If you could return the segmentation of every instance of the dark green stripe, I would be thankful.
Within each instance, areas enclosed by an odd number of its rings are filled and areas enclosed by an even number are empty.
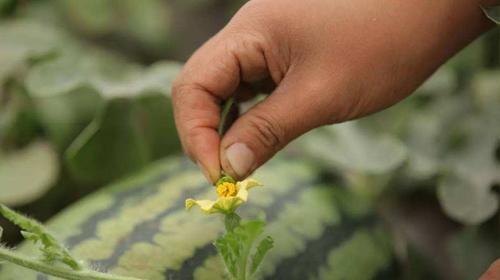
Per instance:
[[[194,270],[204,263],[207,258],[217,254],[213,244],[206,244],[206,245],[196,250],[191,258],[185,260],[180,270],[167,269],[164,274],[166,279],[170,280],[173,279],[187,279],[185,280],[193,279]],[[291,187],[287,193],[283,196],[279,196],[271,206],[265,209],[267,222],[270,223],[277,217],[277,215],[286,204],[292,201],[297,201],[300,196],[303,192],[298,190],[305,190],[304,186],[314,185],[315,181],[309,181],[307,182],[301,182]]]
[[[196,187],[196,191],[191,190],[183,192],[173,204],[171,208],[166,209],[151,219],[138,224],[134,227],[131,233],[119,241],[113,254],[107,259],[96,261],[94,263],[97,267],[101,267],[108,270],[117,265],[120,258],[126,252],[134,245],[139,242],[154,243],[154,237],[160,230],[161,223],[165,217],[174,212],[185,208],[184,203],[186,197],[195,197],[199,194],[205,192],[207,184],[205,183]]]
[[[313,240],[311,240],[306,243],[305,250],[294,256],[283,260],[276,268],[274,275],[268,277],[265,279],[307,279],[318,276],[319,268],[323,266],[331,250],[336,248],[345,241],[351,238],[353,234],[363,226],[369,227],[373,225],[375,220],[374,218],[370,216],[355,220],[349,219],[348,217],[342,216],[340,224],[326,226],[320,238]]]
[[[120,213],[120,210],[128,198],[135,197],[149,197],[152,193],[157,192],[162,182],[163,182],[171,176],[184,169],[185,169],[188,164],[187,160],[179,160],[179,164],[172,171],[163,173],[159,176],[149,177],[138,187],[121,192],[115,194],[112,205],[108,208],[102,211],[96,213],[88,218],[86,222],[82,224],[80,233],[74,236],[69,237],[65,240],[65,244],[70,248],[74,247],[83,241],[96,237],[96,232],[97,226],[101,221],[109,219]]]
[[[217,254],[215,247],[211,243],[197,249],[194,253],[193,257],[189,258],[190,259],[185,260],[180,270],[175,270],[167,269],[165,273],[165,279],[172,280],[186,280],[193,279],[193,274],[194,270],[202,265],[208,257],[213,256]]]

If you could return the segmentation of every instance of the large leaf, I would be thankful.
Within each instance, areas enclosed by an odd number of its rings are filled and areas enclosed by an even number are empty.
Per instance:
[[[37,142],[22,150],[3,155],[0,154],[0,203],[13,206],[22,205],[33,201],[43,195],[52,185],[57,177],[58,171],[58,163],[57,156],[49,144],[42,142]]]
[[[176,133],[173,119],[171,115],[171,105],[168,98],[164,95],[156,93],[142,94],[135,98],[116,98],[109,100],[103,109],[92,123],[88,125],[67,150],[66,157],[71,173],[82,182],[91,183],[105,183],[139,169],[151,161],[180,151],[180,144]]]
[[[117,20],[112,1],[104,0],[88,0],[84,1],[76,0],[59,0],[61,11],[65,13],[66,19],[75,25],[81,30],[94,36],[106,34],[115,28],[115,24]]]
[[[65,94],[77,88],[84,87],[88,87],[92,88],[106,98],[136,96],[146,91],[153,91],[160,92],[165,94],[169,92],[173,80],[182,67],[179,63],[169,62],[158,62],[149,67],[144,69],[137,65],[126,63],[119,59],[112,56],[97,52],[86,52],[84,57],[77,52],[64,55],[52,60],[39,64],[32,69],[29,74],[26,81],[28,91],[36,98],[57,96]]]
[[[77,53],[67,53],[57,58],[37,65],[29,72],[26,82],[28,91],[35,101],[38,112],[51,140],[61,149],[66,148],[82,130],[87,125],[91,122],[104,100],[122,97],[133,98],[144,93],[153,93],[166,96],[169,92],[173,80],[180,68],[180,64],[169,62],[160,62],[145,69],[133,64],[125,63],[120,59],[98,52],[86,52],[87,56],[77,56]],[[162,104],[166,105],[162,111],[154,110],[151,114],[159,113],[158,117],[165,118],[165,125],[158,128],[168,128],[170,132],[173,131],[167,119],[170,119],[170,109],[163,98]],[[158,109],[158,104],[150,104]],[[161,121],[157,117],[156,122]]]
[[[500,240],[498,237],[498,232],[496,232],[490,228],[482,226],[484,227],[467,227],[455,233],[449,240],[447,245],[449,254],[451,258],[452,263],[460,276],[459,280],[474,279],[478,279],[487,269],[500,255]]]
[[[73,51],[36,65],[29,73],[26,84],[29,92],[35,101],[40,117],[51,139],[60,149],[64,149],[69,145],[66,156],[70,171],[79,181],[87,183],[103,184],[140,168],[150,161],[167,155],[180,149],[176,135],[169,95],[172,82],[180,69],[180,64],[171,62],[159,62],[147,68],[124,62],[119,59],[101,52],[85,51],[86,56],[79,56]]]
[[[25,64],[28,59],[44,56],[53,51],[60,46],[64,36],[56,29],[50,26],[43,25],[39,23],[25,20],[18,20],[16,21],[3,21],[0,25],[0,85],[4,82],[6,78]]]
[[[143,49],[152,52],[158,52],[166,49],[170,40],[168,41],[172,15],[169,2],[160,0],[89,0],[85,1],[75,0],[58,0],[56,6],[67,22],[70,26],[86,35],[94,38],[107,36],[111,37],[119,42],[128,44],[129,48],[139,50]]]
[[[146,92],[155,92],[167,95],[170,93],[172,83],[181,68],[181,64],[173,62],[158,62],[141,71],[132,72],[124,78],[120,79],[107,79],[102,76],[93,78],[89,81],[93,85],[107,98],[122,97],[131,97],[139,95]]]
[[[139,109],[136,103],[132,100],[124,98],[118,98],[109,101],[100,113],[98,117],[83,131],[67,150],[66,157],[71,173],[79,180],[86,183],[94,183],[103,184],[127,174],[144,166],[149,162],[151,157],[142,132],[141,121],[137,116]]]
[[[415,94],[420,95],[444,95],[449,94],[456,90],[458,85],[456,74],[454,72],[450,67],[442,67],[418,88]]]
[[[0,102],[0,147],[8,149],[11,148],[24,146],[32,141],[36,136],[39,131],[39,125],[33,104],[22,86],[17,83],[12,82],[5,89],[6,102],[2,104]]]
[[[472,83],[474,97],[476,102],[482,107],[486,109],[498,110],[498,106],[500,105],[500,85],[499,81],[500,77],[500,69],[495,71],[486,71],[479,74],[475,77]]]
[[[140,110],[138,118],[141,120],[143,133],[146,142],[149,148],[150,154],[153,160],[163,157],[181,150],[181,145],[176,132],[175,123],[173,119],[173,109],[169,98],[164,95],[156,93],[145,93],[135,99],[136,104],[137,103]]]
[[[493,185],[500,182],[500,166],[495,158],[495,153],[500,137],[500,128],[498,125],[498,117],[482,116],[470,120],[463,125],[463,134],[465,138],[461,148],[456,151],[448,157],[448,170],[439,185],[438,195],[445,212],[451,217],[465,224],[479,224],[494,215],[498,209],[499,204],[498,197],[494,192],[492,188]]]
[[[403,138],[408,150],[408,161],[406,173],[413,179],[428,179],[440,173],[446,165],[445,159],[449,154],[453,152],[454,133],[454,129],[463,117],[471,114],[470,105],[469,101],[460,97],[451,98],[440,96],[433,101],[430,105],[420,109],[412,114],[406,125],[406,131]]]
[[[115,5],[123,9],[126,14],[125,18],[120,18],[124,24],[119,25],[122,27],[121,33],[130,34],[135,37],[139,41],[147,46],[149,46],[153,49],[164,49],[168,44],[170,42],[165,39],[169,37],[172,16],[169,1],[155,0],[144,0],[140,1],[132,0],[115,0]],[[162,43],[164,47],[160,47]]]
[[[402,164],[406,158],[406,150],[402,143],[398,140],[390,135],[378,134],[374,134],[364,129],[358,127],[356,123],[351,122],[318,129],[308,134],[301,142],[304,152],[308,155],[332,167],[348,170],[371,174],[382,174],[393,170]]]
[[[33,99],[40,121],[44,127],[48,137],[55,146],[60,150],[64,150],[85,127],[91,122],[102,103],[102,99],[98,93],[93,88],[85,87],[75,88],[70,90],[64,94],[57,96],[51,96]]]
[[[28,90],[33,97],[51,97],[65,94],[70,91],[83,86],[91,87],[100,92],[107,93],[108,85],[121,83],[132,77],[134,78],[142,73],[139,66],[124,62],[124,61],[109,54],[95,51],[90,51],[72,50],[60,55],[56,58],[38,64],[30,70],[26,79],[26,85]]]

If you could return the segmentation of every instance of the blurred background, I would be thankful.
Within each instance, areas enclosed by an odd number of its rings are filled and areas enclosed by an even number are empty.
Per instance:
[[[221,28],[245,1],[229,0],[0,0],[0,202],[44,221],[75,201],[115,180],[128,176],[158,159],[181,152],[172,117],[169,93],[172,80],[191,53]],[[326,176],[341,176],[362,196],[374,202],[378,210],[394,231],[396,251],[403,262],[408,264],[407,273],[417,270],[431,279],[459,275],[465,279],[474,279],[496,258],[500,257],[500,216],[499,211],[500,173],[500,34],[497,28],[475,42],[444,66],[411,97],[390,109],[359,121],[318,129],[301,138],[283,152],[295,154],[321,169]],[[14,246],[20,239],[19,232],[0,218],[0,226],[5,229],[3,241]]]

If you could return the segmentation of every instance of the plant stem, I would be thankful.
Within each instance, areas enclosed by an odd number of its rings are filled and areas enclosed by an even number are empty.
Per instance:
[[[223,109],[221,113],[221,118],[218,129],[218,133],[222,136],[225,132],[225,128],[228,115],[234,103],[234,97],[232,97],[228,99],[224,102]]]
[[[236,227],[240,225],[241,218],[237,214],[233,212],[234,213],[225,214],[224,222],[225,228],[227,232],[232,232]]]
[[[238,272],[239,272],[238,279],[239,280],[246,280],[247,272],[248,256],[250,252],[251,246],[244,246],[244,251],[242,252],[242,256],[240,260]]]
[[[3,247],[0,247],[0,260],[4,260],[18,265],[50,275],[70,280],[141,280],[138,278],[127,277],[114,275],[88,270],[72,270],[65,268],[53,266],[49,264],[25,256]]]

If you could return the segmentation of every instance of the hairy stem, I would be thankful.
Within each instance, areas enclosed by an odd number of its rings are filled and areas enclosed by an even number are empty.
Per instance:
[[[238,280],[246,280],[247,278],[247,271],[248,257],[250,252],[251,246],[243,246],[245,247],[240,260],[239,261],[239,266],[238,273],[239,271]]]
[[[94,271],[86,270],[72,270],[62,267],[57,267],[25,256],[3,247],[0,247],[0,260],[4,260],[18,265],[50,275],[61,278],[71,280],[141,280],[136,278],[112,275]]]

